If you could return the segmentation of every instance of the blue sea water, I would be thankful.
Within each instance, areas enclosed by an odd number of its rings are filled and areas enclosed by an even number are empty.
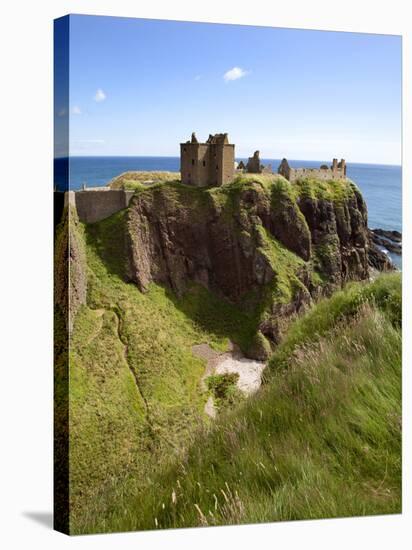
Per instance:
[[[58,189],[80,189],[84,183],[89,187],[106,185],[112,178],[126,171],[148,171],[152,170],[169,171],[180,171],[180,157],[89,157],[81,156],[55,160],[55,184]],[[367,203],[370,228],[379,228],[402,231],[402,170],[400,166],[347,163],[347,175],[358,185]],[[322,164],[329,164],[328,161],[289,160],[291,167],[318,167]],[[261,159],[264,164],[271,163],[275,172],[280,163],[280,159]],[[400,267],[400,256],[392,255],[393,260]]]

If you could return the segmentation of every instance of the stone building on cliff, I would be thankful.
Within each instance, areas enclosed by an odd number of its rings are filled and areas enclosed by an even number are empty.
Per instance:
[[[192,133],[191,140],[180,144],[180,163],[181,179],[182,183],[199,187],[214,186],[219,186],[230,181],[234,177],[235,157],[235,145],[229,143],[228,135],[227,133],[211,135],[205,143],[200,143],[197,139],[195,133]]]
[[[291,182],[295,181],[300,178],[311,177],[323,180],[337,180],[346,178],[346,163],[343,158],[339,163],[336,157],[333,161],[331,166],[321,165],[319,169],[311,168],[291,168],[286,158],[283,158],[277,172]]]
[[[265,166],[261,163],[260,155],[260,151],[255,151],[252,157],[249,157],[246,166],[246,173],[254,173],[258,174],[265,173],[272,173],[272,167],[270,164]]]

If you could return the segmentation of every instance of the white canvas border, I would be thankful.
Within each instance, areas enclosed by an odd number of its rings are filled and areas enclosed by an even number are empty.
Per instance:
[[[131,0],[82,0],[45,0],[35,3],[16,0],[3,6],[1,19],[2,83],[1,89],[2,119],[1,244],[1,367],[0,398],[2,430],[1,477],[1,539],[5,548],[41,547],[46,548],[112,548],[116,546],[152,548],[251,548],[258,545],[282,548],[349,548],[406,548],[407,525],[411,523],[411,492],[408,480],[411,470],[410,401],[411,328],[410,317],[411,291],[409,257],[411,246],[410,234],[411,170],[406,151],[411,150],[410,77],[411,34],[406,2],[394,0],[389,4],[371,0],[342,2],[314,0],[310,2],[291,0],[281,4],[260,0],[254,2],[211,0],[207,2],[153,0],[145,5]],[[243,24],[395,34],[403,34],[404,68],[403,97],[403,182],[404,376],[404,514],[400,516],[285,523],[262,525],[79,537],[74,540],[45,528],[42,522],[31,520],[30,515],[51,511],[52,485],[52,153],[52,19],[67,13],[80,13]]]

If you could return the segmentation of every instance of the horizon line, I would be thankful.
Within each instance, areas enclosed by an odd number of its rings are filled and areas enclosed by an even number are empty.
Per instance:
[[[112,155],[108,154],[104,155],[94,155],[74,154],[76,155],[55,156],[53,160],[80,158],[165,158],[176,159],[180,158],[179,155]],[[358,161],[349,161],[345,159],[347,164],[367,164],[381,166],[390,166],[402,168],[402,163],[390,163]],[[282,160],[282,158],[288,158],[286,160],[295,161],[323,162],[327,159],[310,159],[286,157],[261,157],[261,160]],[[247,157],[239,156],[234,158],[243,160],[249,158]]]

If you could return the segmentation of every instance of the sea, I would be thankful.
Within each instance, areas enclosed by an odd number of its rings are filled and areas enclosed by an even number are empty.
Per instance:
[[[78,156],[67,159],[61,158],[55,159],[54,183],[57,190],[80,189],[84,183],[87,187],[104,186],[113,178],[126,171],[180,171],[180,157],[174,157],[136,156],[96,157]],[[361,191],[367,204],[369,227],[402,232],[402,166],[370,164],[347,163],[347,176],[357,184]],[[322,164],[329,164],[329,161],[321,160],[316,161],[296,160],[288,160],[291,167],[310,167],[317,168]],[[280,159],[262,159],[263,164],[271,164],[275,172],[280,163]],[[388,253],[397,267],[401,269],[401,259],[399,255]],[[247,159],[237,158],[238,161]]]

